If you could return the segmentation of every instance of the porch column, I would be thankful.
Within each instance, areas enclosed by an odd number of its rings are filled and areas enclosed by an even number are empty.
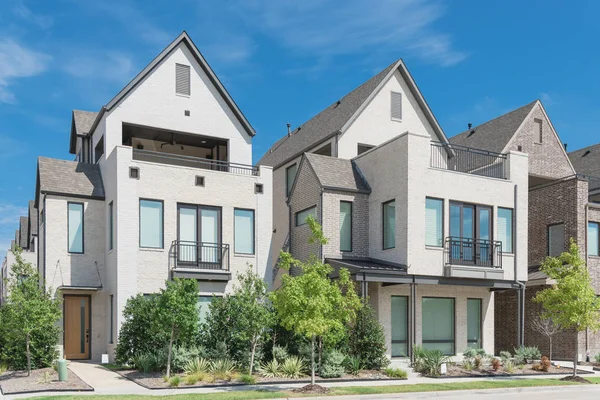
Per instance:
[[[523,286],[517,290],[517,308],[518,306],[517,315],[517,327],[518,331],[517,336],[517,342],[519,347],[524,346],[524,342],[525,318],[525,286]]]

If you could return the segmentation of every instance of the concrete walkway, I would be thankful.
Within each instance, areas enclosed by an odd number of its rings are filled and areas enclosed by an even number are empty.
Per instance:
[[[255,386],[245,386],[210,388],[171,389],[151,390],[142,387],[112,371],[105,368],[98,364],[79,362],[72,362],[68,365],[70,370],[95,389],[95,392],[82,392],[76,394],[81,396],[108,394],[119,395],[134,394],[156,396],[164,396],[176,394],[195,394],[220,393],[260,389],[276,391],[288,390],[304,386],[307,383],[295,384],[275,384]],[[491,378],[445,378],[441,379],[422,377],[415,373],[410,373],[408,380],[374,381],[326,383],[319,382],[322,386],[333,387],[409,385],[427,383],[434,383],[439,384],[455,382],[470,382],[487,380],[538,379],[551,378],[558,379],[568,375],[514,377],[510,378],[503,377]],[[388,398],[393,399],[446,397],[450,395],[459,396],[459,392],[446,392],[410,393],[401,394],[377,395],[372,398]],[[51,396],[75,394],[76,393],[64,393],[50,392],[25,395],[4,396],[3,400],[8,400],[42,396]],[[528,392],[530,397],[532,393],[541,392],[540,388],[515,388],[511,389],[501,389],[503,394]],[[368,398],[371,396],[341,396],[339,400],[355,400]],[[566,387],[554,387],[548,390],[565,395]],[[600,384],[597,388],[593,387],[592,391],[598,399],[600,392]],[[494,391],[460,391],[460,392],[481,394]],[[579,366],[580,370],[592,370],[591,367]],[[565,367],[571,367],[568,363],[564,362],[560,364]],[[587,377],[600,376],[597,372],[595,375],[586,374]],[[582,390],[577,387],[569,387],[573,389]]]

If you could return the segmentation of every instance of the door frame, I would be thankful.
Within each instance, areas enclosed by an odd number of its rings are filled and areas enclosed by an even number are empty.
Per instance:
[[[450,200],[449,204],[450,210],[453,205],[460,207],[460,237],[463,237],[463,208],[466,206],[473,209],[473,239],[480,239],[480,228],[479,223],[480,219],[479,215],[479,211],[483,209],[487,209],[490,211],[489,230],[489,234],[490,238],[485,240],[494,241],[494,207],[490,205],[474,203],[462,202],[460,201]],[[453,218],[449,218],[449,232],[451,237],[452,219]]]
[[[89,340],[88,353],[89,353],[87,358],[77,359],[78,360],[91,360],[92,350],[92,294],[75,294],[71,293],[69,294],[63,294],[63,299],[67,297],[87,297],[89,302],[88,316],[89,320],[89,325],[90,335]],[[66,340],[65,341],[66,333],[66,326],[65,301],[63,301],[63,358],[65,358]]]

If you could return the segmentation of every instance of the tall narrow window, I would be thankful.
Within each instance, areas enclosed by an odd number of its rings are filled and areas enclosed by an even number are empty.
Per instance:
[[[153,248],[163,248],[163,202],[156,200],[144,200],[140,199],[139,234],[139,241],[140,247]]]
[[[209,308],[211,303],[213,299],[213,296],[198,296],[198,300],[197,305],[199,317],[199,323],[201,324],[205,322],[210,310]]]
[[[255,241],[254,230],[254,210],[236,209],[234,211],[234,252],[242,254],[254,254],[254,245]]]
[[[83,218],[84,214],[84,205],[81,203],[72,203],[68,202],[68,249],[69,253],[84,253],[84,238],[83,234],[84,226],[84,222]]]
[[[482,299],[467,299],[467,346],[470,348],[476,348],[474,349],[482,348],[481,338],[482,308]]]
[[[538,139],[538,143],[543,143],[543,127],[542,120],[536,118],[534,121],[535,133]]]
[[[401,120],[402,118],[402,94],[397,92],[391,92],[391,118],[397,120]]]
[[[565,251],[565,236],[564,223],[552,225],[548,225],[548,255],[554,257],[558,256]]]
[[[498,236],[498,240],[502,242],[502,251],[506,253],[513,253],[513,227],[514,223],[513,218],[513,210],[508,208],[498,208],[498,225],[497,230]]]
[[[423,297],[422,302],[422,339],[423,347],[427,349],[436,349],[441,351],[446,355],[455,355],[455,298],[433,298]]]
[[[190,90],[190,66],[181,64],[176,64],[176,93],[179,94],[189,96],[191,91]]]
[[[113,202],[111,201],[108,206],[108,233],[109,239],[108,237],[109,250],[113,250],[113,241],[114,229]]]
[[[426,198],[425,244],[430,246],[443,247],[443,199]]]
[[[293,164],[293,165],[286,168],[286,196],[289,196],[296,176],[297,170],[297,164]]]
[[[588,256],[599,256],[599,242],[600,238],[599,233],[599,224],[595,222],[588,222]]]
[[[109,343],[112,344],[114,343],[114,295],[111,294],[109,297],[109,305],[110,309],[109,313],[110,317],[109,328],[110,329],[109,336]]]
[[[95,163],[98,163],[101,157],[103,156],[104,152],[104,138],[103,135],[97,143],[94,150],[94,157]]]
[[[391,311],[392,339],[391,343],[392,353],[392,357],[406,357],[408,354],[408,296],[391,296]]]
[[[346,201],[340,201],[340,251],[352,252],[352,202]]]
[[[382,204],[383,210],[382,215],[383,223],[382,225],[383,229],[383,249],[389,249],[395,247],[395,199]]]

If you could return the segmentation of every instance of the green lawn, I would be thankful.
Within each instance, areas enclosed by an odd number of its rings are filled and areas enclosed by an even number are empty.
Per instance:
[[[375,386],[337,387],[332,389],[329,395],[356,395],[402,393],[461,390],[527,387],[554,386],[579,385],[576,383],[566,382],[555,379],[524,379],[522,380],[505,380],[447,383],[417,384],[411,384],[388,386]],[[295,397],[303,397],[291,393],[282,391],[276,392],[264,390],[250,390],[225,393],[197,394],[185,394],[169,396],[143,396],[139,395],[121,396],[94,396],[93,399],[112,400],[122,399],[127,400],[157,400],[161,399],[176,400],[250,400]],[[73,396],[45,397],[36,397],[37,400],[45,399],[50,400],[58,399],[67,400],[86,400],[91,396]],[[600,378],[587,378],[591,383],[600,383]]]

